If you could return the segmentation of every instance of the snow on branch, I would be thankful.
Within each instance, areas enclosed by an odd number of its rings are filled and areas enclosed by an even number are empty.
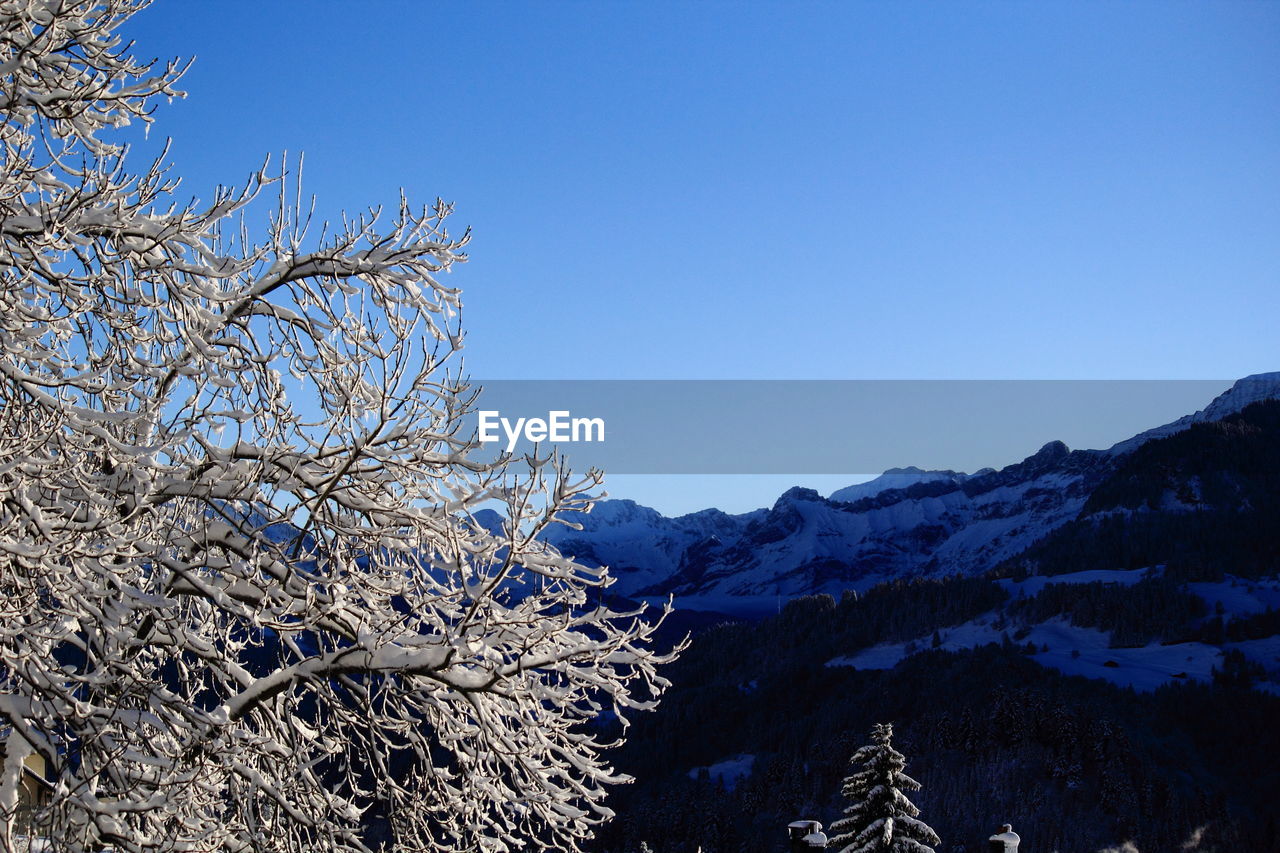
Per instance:
[[[608,573],[565,559],[540,536],[566,510],[584,508],[601,475],[573,479],[559,458],[528,465],[480,460],[462,424],[476,397],[450,361],[461,346],[460,293],[443,280],[464,258],[468,235],[450,236],[446,203],[372,211],[333,226],[313,223],[284,167],[267,164],[239,190],[221,190],[208,205],[178,204],[163,161],[132,175],[110,131],[149,118],[154,99],[178,96],[179,62],[157,68],[135,61],[114,29],[144,4],[138,0],[0,0],[0,276],[0,728],[6,747],[0,782],[0,847],[11,849],[17,832],[49,836],[65,851],[371,851],[387,840],[398,850],[576,849],[611,812],[602,804],[606,786],[626,781],[604,761],[612,729],[597,722],[652,707],[666,685],[657,669],[671,657],[650,650],[656,620],[597,604]],[[21,766],[36,755],[46,764],[53,795],[30,829],[17,826]],[[247,212],[261,202],[273,211],[262,239],[250,239]],[[482,523],[481,507],[505,507],[502,524]]]

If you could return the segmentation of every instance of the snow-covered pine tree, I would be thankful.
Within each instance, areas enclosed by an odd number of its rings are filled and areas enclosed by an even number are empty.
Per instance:
[[[931,827],[917,819],[920,810],[902,792],[920,790],[920,784],[903,772],[906,765],[905,757],[892,746],[892,725],[885,723],[873,726],[870,744],[857,749],[850,762],[856,770],[843,781],[842,793],[849,804],[843,817],[831,826],[833,837],[828,847],[847,853],[934,853],[933,845],[941,842]]]

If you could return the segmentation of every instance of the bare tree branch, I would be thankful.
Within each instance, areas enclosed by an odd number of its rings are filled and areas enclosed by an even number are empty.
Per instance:
[[[139,64],[114,31],[143,0],[0,0],[0,276],[0,725],[6,752],[0,779],[0,848],[13,850],[23,760],[34,753],[51,767],[52,793],[35,829],[67,851],[372,851],[375,814],[392,828],[393,850],[576,849],[611,812],[602,804],[606,787],[626,780],[606,764],[599,718],[650,708],[664,688],[651,620],[589,604],[609,576],[559,555],[539,534],[565,510],[588,508],[599,473],[574,481],[558,459],[526,466],[479,460],[463,423],[476,397],[448,363],[461,346],[459,290],[443,283],[468,242],[447,230],[448,204],[369,211],[307,238],[311,215],[284,169],[266,165],[239,190],[221,190],[207,206],[179,205],[163,161],[131,176],[112,130],[149,117],[155,98],[175,97],[182,64]],[[274,208],[262,240],[248,238],[249,210],[259,202]],[[506,508],[499,524],[478,515],[489,503]]]

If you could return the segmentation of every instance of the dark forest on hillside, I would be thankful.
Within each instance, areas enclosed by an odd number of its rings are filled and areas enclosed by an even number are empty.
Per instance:
[[[980,578],[902,579],[858,595],[801,597],[764,622],[706,625],[668,675],[675,685],[657,712],[637,719],[616,762],[638,782],[610,796],[620,818],[603,829],[595,850],[631,853],[644,841],[657,853],[781,850],[787,822],[805,817],[830,825],[843,808],[838,793],[848,760],[876,722],[891,722],[909,773],[924,786],[911,798],[943,840],[938,853],[980,851],[993,830],[1008,820],[1021,832],[1025,853],[1092,851],[1131,842],[1141,851],[1278,850],[1280,846],[1274,803],[1280,800],[1280,698],[1252,688],[1265,672],[1237,649],[1226,649],[1210,683],[1181,680],[1147,694],[1045,668],[1030,658],[1038,649],[1022,642],[1031,626],[1054,618],[1110,632],[1113,648],[1197,641],[1217,646],[1280,634],[1280,610],[1230,614],[1208,606],[1186,583],[1275,575],[1280,551],[1280,402],[1270,400],[1141,446],[1117,463],[1095,487],[1079,516]],[[1150,569],[1137,583],[1047,583],[1036,594],[1012,599],[997,579],[1070,573],[1086,569]],[[959,652],[937,649],[939,632],[989,613],[1004,642]],[[888,670],[859,670],[825,663],[879,643],[914,641],[904,662]],[[750,773],[730,785],[691,770],[750,755]]]
[[[995,570],[999,576],[1077,572],[1083,564],[1114,569],[1164,565],[1172,576],[1186,580],[1218,580],[1225,575],[1256,577],[1275,573],[1280,552],[1280,401],[1270,400],[1253,404],[1221,421],[1194,424],[1183,432],[1140,446],[1109,476],[1094,489],[1079,518],[1053,532]]]
[[[639,780],[610,796],[619,818],[602,831],[596,851],[636,851],[646,841],[654,851],[770,851],[783,849],[785,824],[801,817],[833,822],[842,807],[837,794],[850,757],[875,722],[892,721],[911,775],[924,785],[912,799],[944,841],[939,851],[978,851],[993,828],[1008,820],[1020,830],[1026,851],[1089,851],[1131,840],[1143,851],[1175,850],[1202,827],[1203,850],[1280,849],[1280,836],[1267,806],[1280,796],[1280,773],[1271,758],[1280,753],[1279,699],[1249,690],[1248,681],[1219,676],[1213,685],[1183,684],[1144,694],[1044,669],[1013,641],[964,652],[924,651],[889,671],[866,671],[823,665],[835,652],[956,623],[989,604],[999,587],[957,578],[946,582],[898,583],[858,599],[817,596],[792,602],[778,617],[760,623],[726,625],[703,632],[670,674],[676,685],[657,713],[638,718],[617,758],[618,767]],[[690,779],[688,770],[745,754],[754,756],[752,772],[731,790],[705,776]],[[930,623],[921,604],[944,602],[947,615]],[[875,638],[860,626],[878,625]]]

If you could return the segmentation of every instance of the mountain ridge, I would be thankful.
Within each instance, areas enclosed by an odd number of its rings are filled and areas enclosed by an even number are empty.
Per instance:
[[[1246,376],[1197,412],[1125,440],[1105,450],[1072,450],[1060,441],[1048,441],[1034,454],[1000,469],[975,472],[927,471],[913,467],[891,469],[875,480],[837,490],[829,498],[799,486],[784,492],[770,507],[733,515],[712,508],[671,518],[631,501],[600,501],[590,514],[574,517],[583,530],[561,527],[549,539],[559,549],[587,563],[610,566],[615,579],[614,594],[635,598],[675,596],[683,604],[730,613],[760,608],[762,602],[811,594],[861,590],[886,579],[982,573],[1017,556],[1041,538],[1079,517],[1093,489],[1135,449],[1190,428],[1193,424],[1220,420],[1260,400],[1280,399],[1280,372]]]

